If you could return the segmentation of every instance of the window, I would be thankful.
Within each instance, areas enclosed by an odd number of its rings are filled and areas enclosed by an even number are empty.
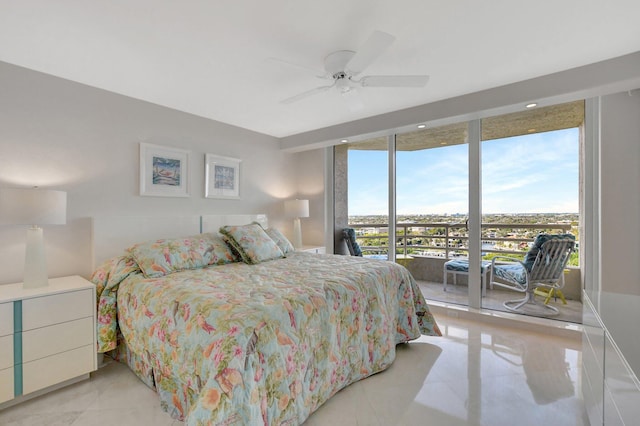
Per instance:
[[[336,190],[336,207],[343,201],[348,207],[336,212],[336,223],[341,220],[356,228],[360,244],[367,255],[387,257],[389,228],[395,226],[395,251],[398,262],[405,264],[419,282],[427,298],[454,303],[467,303],[466,277],[459,277],[457,291],[443,292],[443,262],[448,259],[469,254],[467,221],[468,215],[470,157],[466,122],[396,134],[395,152],[389,153],[387,136],[336,147],[336,157],[336,165],[344,163],[348,173],[336,166],[336,185],[342,185],[343,196]],[[572,232],[579,240],[580,156],[580,142],[583,136],[584,102],[580,101],[487,118],[481,121],[481,159],[476,159],[480,164],[482,180],[481,198],[482,202],[482,256],[488,260],[497,253],[523,255],[538,232]],[[395,184],[395,217],[389,218],[388,190]],[[580,270],[576,269],[573,286],[580,300]],[[389,157],[395,156],[395,176],[389,176]],[[490,297],[484,297],[482,304],[500,310],[501,302],[492,305],[485,303]],[[570,264],[578,266],[578,256],[575,252]],[[348,184],[340,183],[338,176],[347,176]]]

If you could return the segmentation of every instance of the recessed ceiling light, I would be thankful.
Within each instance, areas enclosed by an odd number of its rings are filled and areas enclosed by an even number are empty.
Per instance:
[[[526,105],[525,104],[525,108],[533,108],[537,106],[537,103],[530,103]]]
[[[440,145],[447,145],[447,142],[440,142]]]
[[[532,129],[528,129],[528,133],[533,133],[537,130],[533,128]]]
[[[339,142],[343,143],[347,143],[348,141],[348,139],[343,139]]]
[[[425,124],[421,124],[416,126],[420,129],[426,128],[426,125]]]

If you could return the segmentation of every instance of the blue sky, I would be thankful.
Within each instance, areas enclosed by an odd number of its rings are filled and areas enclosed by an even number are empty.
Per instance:
[[[483,213],[578,213],[579,161],[579,133],[577,128],[569,129],[482,142]],[[440,214],[467,213],[468,173],[468,144],[419,151],[397,152],[397,214]],[[387,181],[388,158],[386,152],[349,150],[349,215],[384,215],[388,214],[387,201],[388,196]]]

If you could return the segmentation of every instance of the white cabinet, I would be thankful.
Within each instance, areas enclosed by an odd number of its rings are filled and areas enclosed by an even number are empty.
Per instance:
[[[601,425],[603,421],[605,399],[604,388],[604,365],[605,343],[605,332],[597,314],[589,299],[584,297],[583,304],[582,373],[582,390],[585,406],[589,421],[592,426]]]
[[[90,282],[78,276],[49,279],[49,286],[33,289],[23,289],[21,284],[0,285],[0,403],[8,401],[86,375],[97,368],[96,345],[96,329],[95,286]]]
[[[622,350],[612,333],[611,327],[617,324],[610,318],[601,317],[599,310],[608,305],[612,305],[614,309],[621,306],[630,299],[638,296],[583,292],[583,318],[582,391],[589,422],[592,426],[599,425],[625,425],[636,424],[640,413],[640,382],[632,367],[638,365],[638,356],[633,345],[626,347],[626,351]],[[634,344],[638,340],[633,330],[637,325],[637,321],[630,320],[628,325],[630,328],[627,334]],[[629,317],[628,310],[620,309],[626,314],[625,318]],[[595,308],[594,300],[600,309]]]
[[[637,424],[640,413],[640,384],[637,378],[631,369],[624,355],[609,333],[607,333],[605,341],[604,391],[605,395],[605,425],[616,424],[613,419],[619,419],[619,424],[624,425]],[[611,407],[607,411],[607,397],[611,402]]]

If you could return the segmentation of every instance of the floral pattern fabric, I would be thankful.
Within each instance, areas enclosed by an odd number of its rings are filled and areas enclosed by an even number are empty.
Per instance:
[[[264,261],[276,259],[284,257],[284,254],[273,239],[266,233],[260,224],[254,222],[253,224],[238,226],[225,226],[220,228],[220,233],[225,237],[225,241],[237,252],[245,263],[252,264],[256,264]]]
[[[154,384],[164,409],[176,418],[185,420],[188,425],[263,425],[300,424],[323,403],[343,387],[387,368],[395,359],[395,344],[418,338],[421,334],[440,335],[439,330],[413,278],[405,268],[395,263],[351,257],[294,252],[287,258],[255,265],[236,263],[180,272],[157,278],[145,278],[131,259],[125,256],[106,263],[94,273],[93,280],[99,292],[99,352],[115,349],[118,326],[127,347],[129,365],[149,384]]]
[[[220,235],[206,233],[183,238],[165,239],[137,244],[128,249],[146,277],[157,277],[186,269],[195,269],[210,265],[217,265],[239,261]]]
[[[285,255],[296,250],[293,245],[282,233],[282,232],[277,229],[273,228],[268,228],[264,230],[270,238],[274,241]]]

